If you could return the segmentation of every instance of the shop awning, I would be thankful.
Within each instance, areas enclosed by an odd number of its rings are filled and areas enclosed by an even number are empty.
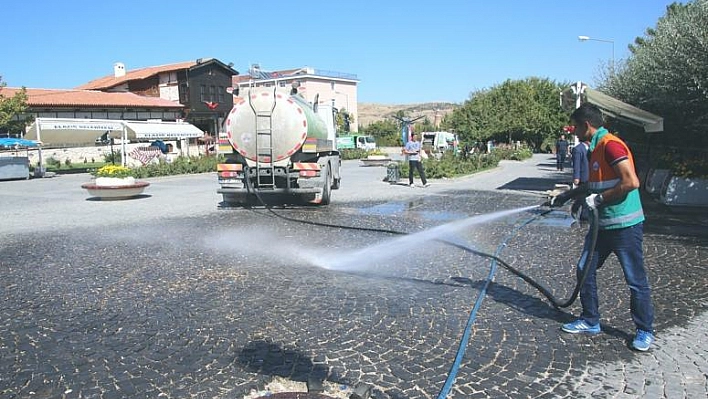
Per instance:
[[[604,113],[614,118],[638,125],[643,126],[646,132],[659,132],[663,131],[663,118],[623,102],[610,96],[593,89],[586,87],[584,92],[586,97],[586,101],[598,106]]]
[[[61,118],[37,118],[33,123],[23,138],[30,140],[40,140],[46,147],[57,146],[73,146],[94,145],[96,138],[108,132],[110,137],[116,138],[120,138],[124,129],[123,125],[123,121],[117,120],[83,119]]]
[[[196,138],[204,136],[204,132],[192,124],[181,122],[161,122],[139,121],[124,121],[127,128],[127,139],[179,139]]]
[[[59,146],[87,146],[94,145],[96,139],[108,133],[107,137],[118,139],[124,138],[128,140],[181,139],[203,137],[204,133],[194,125],[182,122],[105,120],[101,119],[49,118],[37,118],[23,138],[31,140],[40,140],[46,147]]]

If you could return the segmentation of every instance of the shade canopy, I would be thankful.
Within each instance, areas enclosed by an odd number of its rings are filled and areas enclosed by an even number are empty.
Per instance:
[[[595,105],[601,109],[606,114],[614,118],[638,125],[643,126],[646,132],[662,132],[664,128],[663,125],[663,118],[626,103],[586,86],[585,91],[586,101]]]
[[[156,122],[134,121],[124,121],[127,128],[128,139],[134,138],[139,139],[179,139],[196,138],[204,136],[204,132],[192,124],[180,122]]]
[[[33,123],[24,137],[25,139],[41,141],[45,146],[72,146],[93,145],[96,139],[108,131],[110,137],[120,138],[124,129],[122,121],[118,120],[84,119],[58,118],[37,118]]]
[[[662,132],[664,128],[663,123],[663,118],[626,103],[589,87],[580,80],[574,84],[561,91],[560,96],[560,103],[562,108],[568,111],[575,109],[582,103],[587,102],[596,105],[604,114],[616,119],[624,121],[635,125],[642,126],[646,132]]]
[[[107,137],[116,138],[124,138],[128,140],[179,139],[202,137],[204,133],[194,125],[182,122],[134,121],[95,119],[48,118],[37,118],[25,135],[25,139],[41,141],[45,146],[81,146],[94,145],[96,139],[107,133]]]

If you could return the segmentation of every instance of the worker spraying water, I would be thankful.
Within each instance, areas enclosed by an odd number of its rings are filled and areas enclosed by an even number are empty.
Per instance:
[[[602,113],[596,106],[586,103],[575,110],[571,116],[575,134],[582,141],[589,141],[589,183],[554,197],[546,204],[552,207],[561,206],[571,200],[583,200],[585,205],[597,215],[597,239],[595,245],[590,246],[586,244],[578,266],[582,312],[578,319],[562,326],[564,332],[572,334],[597,334],[601,332],[599,305],[597,290],[596,274],[612,252],[617,256],[630,290],[630,312],[637,329],[631,348],[640,351],[647,351],[654,341],[653,328],[654,311],[651,299],[651,291],[643,261],[643,226],[644,216],[638,190],[639,184],[632,153],[624,142],[604,128]],[[584,262],[588,257],[590,262]]]

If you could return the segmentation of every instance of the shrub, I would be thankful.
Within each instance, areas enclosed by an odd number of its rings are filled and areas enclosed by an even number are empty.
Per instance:
[[[342,160],[346,160],[361,159],[366,157],[370,154],[365,150],[361,149],[341,149],[340,153]]]
[[[686,178],[708,178],[708,160],[700,151],[692,153],[689,153],[677,151],[669,151],[659,158],[656,167],[663,169],[669,169],[674,176]]]
[[[532,150],[526,146],[514,147],[515,146],[502,145],[504,146],[495,147],[492,153],[497,153],[500,159],[517,160],[522,160],[530,158],[533,154]]]
[[[496,167],[501,159],[497,153],[493,152],[490,154],[472,154],[466,158],[460,157],[456,157],[450,153],[444,154],[439,160],[432,157],[423,161],[426,177],[431,178],[450,178],[474,173],[479,171]],[[401,176],[405,178],[408,174],[408,162],[401,162]]]
[[[104,156],[104,160],[106,163],[117,164],[122,164],[122,156],[120,151],[115,151],[112,153],[106,153]]]
[[[181,156],[176,158],[171,162],[166,162],[163,160],[156,164],[151,164],[133,169],[133,175],[137,178],[141,178],[172,175],[183,174],[189,174],[215,172],[218,164],[224,162],[224,156],[196,157],[187,157]]]
[[[46,159],[45,162],[48,167],[60,168],[61,166],[61,162],[57,159],[53,157],[50,157]]]

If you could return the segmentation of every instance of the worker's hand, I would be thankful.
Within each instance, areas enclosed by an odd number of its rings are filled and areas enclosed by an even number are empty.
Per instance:
[[[603,200],[603,198],[601,194],[591,194],[586,197],[585,202],[589,209],[593,210],[597,208],[602,204]]]
[[[557,195],[551,197],[548,202],[544,204],[545,206],[554,207],[559,207],[563,206],[566,202],[572,198],[572,194],[570,190],[569,191],[565,191]]]

